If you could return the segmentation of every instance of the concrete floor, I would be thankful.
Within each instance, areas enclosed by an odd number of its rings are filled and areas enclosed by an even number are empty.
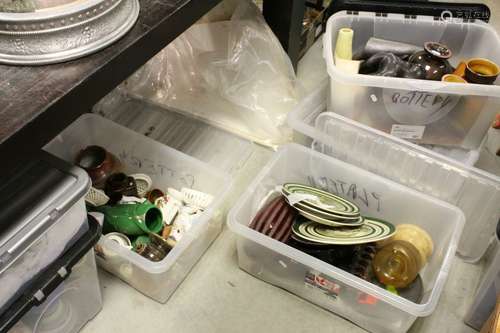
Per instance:
[[[160,304],[150,299],[104,271],[99,271],[103,300],[103,310],[83,328],[82,333],[119,332],[253,332],[259,331],[272,332],[365,332],[363,329],[288,292],[258,280],[238,268],[234,236],[225,226],[223,232],[212,245],[166,304]],[[417,320],[409,332],[447,332],[462,333],[475,331],[463,323],[463,317],[472,299],[483,269],[482,265],[470,265],[456,257],[445,288],[441,296],[437,309],[431,316]],[[247,179],[252,177],[269,156],[270,152],[258,146],[256,152],[243,171]],[[500,4],[496,0],[485,1],[491,6],[493,17],[493,24],[499,29]],[[302,69],[309,77],[304,78],[306,87],[315,79],[311,71]]]
[[[365,332],[364,330],[345,320],[292,294],[261,281],[246,273],[238,268],[234,236],[229,230],[225,229],[166,304],[160,304],[144,296],[119,280],[100,270],[99,275],[102,287],[104,305],[102,310],[81,332],[93,332],[253,332],[264,330],[268,332]],[[437,309],[432,316],[418,320],[410,332],[475,332],[464,324],[462,320],[473,293],[472,286],[476,285],[480,274],[480,267],[464,263],[457,259],[454,264],[445,290],[442,295]]]

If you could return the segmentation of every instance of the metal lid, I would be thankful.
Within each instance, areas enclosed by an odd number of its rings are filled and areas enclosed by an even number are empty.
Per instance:
[[[82,170],[56,158],[46,152],[42,152],[20,170],[19,170],[13,178],[0,185],[0,272],[5,269],[20,256],[42,235],[71,207],[86,194],[90,186],[90,180],[87,174]]]
[[[77,1],[53,0],[37,0],[15,1],[7,0],[6,2],[13,2],[8,6],[0,6],[0,63],[24,65],[39,65],[60,62],[74,59],[97,51],[113,43],[129,31],[137,20],[139,12],[139,0],[81,0]],[[13,3],[23,3],[21,7]]]

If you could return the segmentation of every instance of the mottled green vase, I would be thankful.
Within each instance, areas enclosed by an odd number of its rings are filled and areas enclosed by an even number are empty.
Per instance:
[[[105,216],[103,229],[105,233],[114,231],[133,236],[136,235],[141,235],[149,233],[157,233],[161,231],[163,226],[163,219],[161,211],[155,206],[146,200],[144,203],[122,204],[111,206],[104,206],[96,207],[95,210],[104,214]]]

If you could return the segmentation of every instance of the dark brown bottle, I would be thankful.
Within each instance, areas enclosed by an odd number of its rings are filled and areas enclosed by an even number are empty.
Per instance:
[[[453,73],[454,69],[447,60],[452,56],[452,52],[446,45],[435,42],[426,42],[424,46],[424,50],[414,53],[408,60],[409,64],[415,66],[419,67],[425,72],[424,78],[428,80],[433,80],[440,81],[444,75]]]

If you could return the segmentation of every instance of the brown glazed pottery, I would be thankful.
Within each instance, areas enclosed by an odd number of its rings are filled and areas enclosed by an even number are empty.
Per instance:
[[[161,190],[157,189],[153,189],[146,194],[146,198],[152,203],[153,203],[159,198],[164,196],[165,195]]]
[[[291,233],[291,228],[294,221],[298,214],[296,210],[288,204],[283,196],[280,196],[275,198],[261,208],[252,221],[249,227],[281,242],[286,242],[289,240]]]
[[[89,146],[80,151],[76,159],[76,164],[87,171],[92,181],[93,186],[99,189],[104,189],[105,183],[108,177],[122,170],[122,166],[118,158],[113,155],[100,146]]]
[[[458,83],[467,83],[467,81],[462,77],[458,75],[452,74],[447,74],[442,77],[441,81],[445,82]]]
[[[465,75],[466,80],[471,83],[492,85],[497,78],[500,72],[499,66],[493,62],[487,59],[479,58],[474,58],[469,60],[468,60],[466,64]]]
[[[135,179],[123,173],[115,173],[110,176],[106,179],[105,186],[105,192],[108,196],[112,202],[117,203],[116,202],[120,201],[123,196],[131,196],[138,197],[137,186]]]
[[[451,74],[454,70],[448,61],[452,54],[451,50],[446,45],[435,42],[426,42],[424,45],[424,50],[413,54],[408,61],[410,64],[419,66],[423,70],[425,71],[425,79],[440,81],[445,74]]]
[[[461,61],[452,74],[462,77],[466,76],[465,75],[466,66],[467,66],[465,61]]]

